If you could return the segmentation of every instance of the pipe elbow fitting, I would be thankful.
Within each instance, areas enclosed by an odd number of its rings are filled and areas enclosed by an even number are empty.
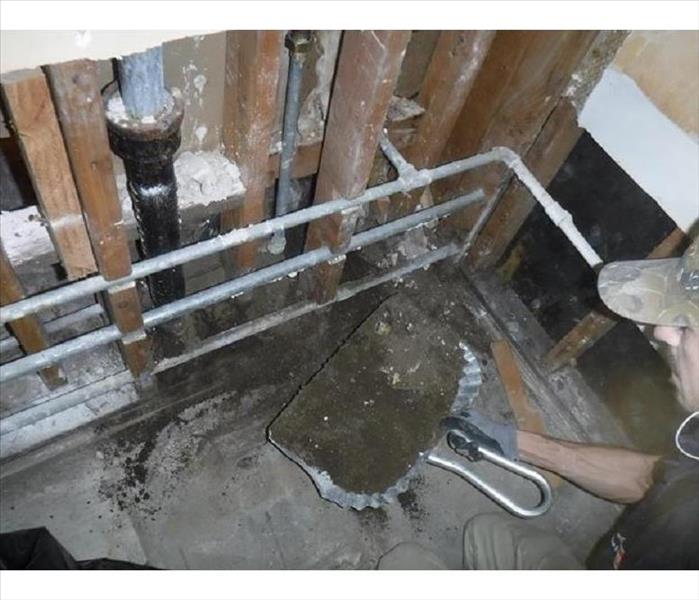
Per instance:
[[[517,164],[521,162],[521,158],[518,154],[508,147],[504,146],[495,146],[492,150],[496,152],[502,161],[512,168]]]

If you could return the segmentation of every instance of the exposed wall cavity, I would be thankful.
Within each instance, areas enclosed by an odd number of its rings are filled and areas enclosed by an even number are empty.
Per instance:
[[[194,153],[185,150],[175,161],[174,165],[178,188],[178,205],[183,227],[188,227],[224,210],[230,208],[243,197],[245,191],[238,168],[219,152],[206,152]],[[54,247],[37,206],[31,206],[17,210],[2,212],[0,216],[0,236],[11,263],[17,268],[32,263],[58,262]],[[135,222],[130,198],[126,188],[126,176],[119,172],[116,178],[127,234],[131,237],[135,237]]]
[[[175,87],[181,90],[185,104],[184,117],[181,130],[182,140],[180,152],[206,150],[210,151],[218,148],[220,144],[223,113],[225,45],[225,32],[195,36],[166,43],[163,48],[165,81],[168,87]]]
[[[298,129],[300,143],[310,143],[321,140],[323,133],[323,128],[327,114],[331,89],[339,48],[341,36],[341,31],[337,30],[315,31],[315,41],[313,53],[316,54],[314,65],[307,63],[309,68],[313,68],[314,74],[313,86],[303,100],[299,114]]]
[[[401,67],[401,71],[396,86],[395,94],[400,97],[415,98],[419,93],[426,72],[439,38],[440,31],[428,30],[418,30],[412,32]]]

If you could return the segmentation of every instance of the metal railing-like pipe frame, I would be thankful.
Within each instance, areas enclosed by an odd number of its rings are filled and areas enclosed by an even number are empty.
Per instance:
[[[154,375],[179,366],[211,352],[318,310],[319,306],[315,301],[305,300],[288,306],[278,311],[243,323],[209,337],[194,349],[179,355],[163,359],[154,367]],[[21,409],[0,419],[0,440],[3,436],[69,409],[95,397],[119,388],[132,382],[133,378],[128,370],[123,370],[98,381],[54,397],[47,401]],[[435,263],[459,255],[462,246],[452,243],[422,255],[404,265],[375,276],[370,276],[343,284],[339,287],[335,298],[321,307],[327,306],[350,299],[358,294],[388,282],[402,278],[420,269],[426,269]],[[0,441],[0,454],[3,446]]]
[[[496,147],[488,152],[433,168],[418,170],[405,160],[384,134],[380,143],[383,152],[399,173],[395,181],[370,188],[354,199],[340,198],[232,231],[218,237],[135,263],[130,276],[108,282],[99,275],[33,296],[0,309],[0,318],[4,323],[52,306],[111,288],[115,288],[160,271],[200,258],[333,214],[351,210],[380,198],[426,186],[433,182],[495,162],[504,163],[529,190],[555,224],[573,244],[589,265],[595,268],[602,264],[600,258],[576,228],[569,212],[556,203],[531,173],[517,154],[505,147]],[[150,328],[193,311],[337,257],[329,248],[319,248],[151,310],[144,314],[144,327]],[[34,371],[91,348],[117,340],[123,337],[115,325],[110,325],[36,353],[0,366],[0,383]],[[451,213],[483,198],[483,192],[478,192],[432,207],[353,236],[347,253]],[[499,194],[487,202],[461,250],[466,251],[496,206]]]
[[[338,256],[325,246],[255,271],[145,312],[143,316],[144,328],[149,329],[194,311],[237,296],[255,288],[328,261]],[[7,381],[56,363],[63,359],[121,339],[129,339],[114,325],[109,325],[9,363],[0,367],[0,382]],[[484,193],[480,190],[352,236],[346,252],[350,252],[442,217],[483,199]]]
[[[87,306],[83,308],[48,321],[43,323],[47,334],[54,335],[76,324],[92,318],[102,317],[106,315],[105,309],[98,302]],[[0,357],[11,352],[20,350],[19,342],[12,335],[0,340]]]
[[[134,263],[131,275],[107,281],[99,274],[67,285],[34,295],[12,304],[0,308],[0,323],[5,323],[50,307],[109,289],[117,288],[162,270],[219,253],[247,242],[261,239],[281,231],[338,213],[355,209],[383,197],[425,186],[433,182],[489,164],[498,160],[498,154],[491,152],[447,164],[433,169],[416,171],[410,180],[400,179],[373,187],[353,199],[342,198],[314,205],[307,208],[231,231],[225,234],[154,257]]]

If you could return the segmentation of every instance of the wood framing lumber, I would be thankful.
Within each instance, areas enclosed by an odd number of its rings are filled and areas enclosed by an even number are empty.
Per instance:
[[[526,388],[519,369],[516,358],[510,346],[506,340],[501,339],[491,342],[491,351],[510,405],[514,414],[518,429],[540,434],[546,434],[546,428],[541,414],[530,402],[527,396]]]
[[[54,246],[69,280],[78,279],[95,272],[97,268],[84,221],[81,208],[53,104],[45,77],[40,69],[2,75],[2,94],[16,135],[44,218]]]
[[[513,179],[504,193],[497,207],[484,227],[470,251],[468,260],[474,268],[485,269],[494,267],[503,255],[537,202],[519,181]],[[542,185],[547,187],[565,161],[582,134],[582,130],[577,126],[577,112],[567,98],[562,97],[554,108],[536,139],[524,158],[525,163]]]
[[[302,145],[298,145],[292,169],[292,178],[302,178],[317,173],[320,163],[320,159],[322,146],[322,142],[316,142],[312,144]],[[280,164],[280,153],[269,154],[267,187],[274,186],[278,176]]]
[[[106,122],[98,82],[95,62],[87,60],[78,60],[47,67],[47,73],[79,196],[100,272],[107,279],[115,279],[130,274],[131,264],[113,168],[112,157],[107,135]]]
[[[547,435],[546,425],[540,411],[530,402],[515,354],[506,340],[502,339],[491,342],[491,351],[509,403],[515,418],[517,429],[542,435]],[[559,485],[561,481],[560,477],[550,472],[544,472],[551,485]]]
[[[8,323],[8,327],[26,353],[34,353],[45,349],[49,346],[48,339],[42,324],[36,316],[29,315]],[[0,245],[0,305],[4,306],[25,298],[25,291],[10,262],[1,243]],[[59,366],[52,366],[44,369],[39,372],[42,379],[49,389],[53,389],[67,382]]]
[[[224,97],[223,142],[227,156],[238,165],[246,191],[244,201],[238,208],[221,213],[221,228],[222,232],[265,220],[265,191],[269,181],[269,149],[275,124],[277,95],[283,35],[282,31],[228,31],[226,42]],[[234,248],[223,256],[224,267],[229,272],[245,272],[255,268],[257,252],[260,242],[256,241]]]
[[[574,361],[578,358],[618,324],[619,318],[609,311],[601,309],[592,311],[583,317],[544,357],[544,365],[549,372],[553,372]],[[687,240],[686,236],[682,230],[676,228],[662,241],[655,248],[647,257],[648,259],[666,258],[677,255]]]
[[[414,137],[404,152],[405,158],[417,168],[429,168],[437,165],[456,122],[490,47],[495,31],[451,31],[441,31],[416,102],[426,110],[419,119]],[[407,214],[413,212],[419,201],[422,191],[417,190],[411,193],[396,196],[398,214]]]
[[[442,156],[441,162],[446,162],[488,150],[495,146],[507,146],[521,156],[525,156],[558,102],[575,69],[595,38],[595,31],[498,31],[462,109]],[[434,185],[432,191],[437,202],[456,196],[478,185],[484,189],[487,196],[494,194],[509,180],[508,172],[503,165],[492,165]],[[461,229],[470,229],[482,207],[474,206],[472,210],[468,210],[450,219],[450,223]]]
[[[326,202],[341,197],[351,198],[360,194],[367,185],[376,153],[380,136],[410,35],[409,31],[348,31],[344,33],[330,103],[314,199],[314,203]],[[351,236],[354,225],[352,216],[335,215],[309,224],[305,249],[311,250],[325,245],[340,252]],[[304,281],[312,298],[321,303],[334,298],[345,261],[337,260],[314,269],[304,275]]]
[[[131,260],[113,168],[104,112],[95,63],[89,60],[77,60],[47,67],[47,73],[80,199],[100,272],[105,279],[112,280],[131,273]],[[134,376],[142,376],[152,365],[150,338],[145,337],[140,302],[134,286],[132,293],[118,290],[106,292],[107,308],[114,322],[126,336],[119,346],[125,362]]]

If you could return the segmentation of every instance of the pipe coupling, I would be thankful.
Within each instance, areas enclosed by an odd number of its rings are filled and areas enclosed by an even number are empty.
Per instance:
[[[184,114],[184,104],[181,94],[176,88],[169,92],[167,102],[159,114],[138,119],[130,117],[124,107],[116,81],[107,87],[103,93],[107,123],[111,148],[119,157],[128,162],[134,161],[148,163],[170,161],[181,144],[181,126]]]

